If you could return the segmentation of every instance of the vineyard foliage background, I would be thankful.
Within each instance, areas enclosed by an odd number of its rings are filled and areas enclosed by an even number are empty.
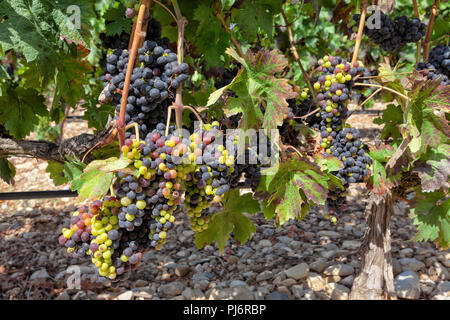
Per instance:
[[[355,43],[347,27],[353,13],[359,12],[361,3],[357,1],[290,1],[259,0],[237,1],[230,0],[214,1],[191,0],[179,2],[181,12],[187,21],[184,32],[185,46],[184,61],[189,64],[190,80],[183,86],[183,103],[197,108],[207,123],[242,112],[241,128],[278,129],[288,112],[286,100],[296,97],[295,86],[307,87],[303,74],[291,51],[286,21],[291,29],[302,65],[310,74],[320,58],[330,53],[350,60]],[[74,28],[69,22],[67,9],[74,1],[18,0],[1,0],[0,5],[0,58],[16,66],[13,76],[0,64],[0,131],[2,142],[6,144],[6,140],[21,141],[33,132],[56,148],[60,145],[58,124],[64,121],[68,109],[80,106],[84,109],[84,118],[97,133],[103,130],[115,109],[111,104],[98,105],[98,97],[103,89],[101,60],[106,52],[101,46],[100,33],[115,35],[131,31],[132,21],[124,16],[125,1],[77,1],[81,19],[80,29]],[[450,200],[447,193],[450,168],[449,88],[436,81],[428,81],[413,69],[416,59],[416,44],[408,44],[398,54],[388,55],[364,37],[359,56],[365,66],[383,76],[373,79],[373,83],[395,90],[403,96],[384,90],[376,96],[388,105],[376,123],[384,126],[380,140],[369,146],[372,161],[371,176],[367,183],[373,193],[384,194],[389,188],[402,197],[412,190],[414,197],[409,197],[415,224],[419,227],[415,241],[436,241],[446,248],[450,243]],[[304,217],[311,206],[325,205],[328,193],[342,183],[331,173],[341,166],[336,158],[323,158],[317,150],[312,153],[282,152],[280,162],[272,175],[263,176],[255,195],[263,199],[261,205],[250,193],[240,197],[238,191],[230,191],[223,201],[223,211],[213,216],[210,227],[197,235],[196,242],[199,247],[216,240],[222,250],[231,233],[242,244],[256,231],[251,221],[243,214],[263,211],[266,218],[281,225],[289,219]],[[81,200],[97,198],[109,191],[109,183],[98,189],[99,181],[112,182],[112,172],[123,168],[118,161],[104,160],[119,156],[119,146],[115,141],[105,147],[94,151],[87,160],[76,154],[59,154],[66,161],[48,156],[48,170],[57,186],[71,180],[73,189],[79,191]],[[434,22],[430,44],[448,43],[450,7],[443,1]],[[150,12],[163,26],[162,33],[176,49],[178,29],[173,17],[162,7],[153,3]],[[0,173],[3,180],[11,183],[16,172],[8,159],[15,152],[0,147]],[[239,66],[241,70],[230,84],[218,90],[215,86],[215,79],[221,78],[225,69]],[[410,0],[395,1],[395,13],[415,16]],[[418,1],[420,18],[427,23],[433,0]],[[304,129],[299,132],[306,137],[296,147],[317,144],[317,133]],[[193,118],[185,111],[183,119],[185,125],[189,125]],[[234,91],[238,96],[226,97],[225,88]],[[361,92],[367,96],[372,92],[368,88]],[[259,107],[260,103],[266,105],[264,113]],[[369,101],[364,107],[369,108],[373,102]],[[280,141],[276,134],[271,141]]]

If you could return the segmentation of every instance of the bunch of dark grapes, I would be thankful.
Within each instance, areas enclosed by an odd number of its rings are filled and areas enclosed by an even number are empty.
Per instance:
[[[186,193],[184,205],[187,208],[190,219],[191,229],[196,232],[201,232],[207,228],[210,218],[209,208],[213,202],[217,203],[221,200],[223,195],[230,190],[230,180],[232,175],[235,171],[235,161],[234,156],[230,154],[223,144],[223,136],[219,129],[219,122],[214,122],[210,125],[205,125],[202,130],[192,133],[191,138],[189,154],[189,160],[196,163],[195,168],[186,181]]]
[[[387,15],[380,11],[380,27],[378,28],[373,27],[366,24],[364,28],[364,34],[368,36],[373,42],[379,45],[384,50],[391,53],[396,53],[407,43],[413,43],[419,41],[424,36],[426,25],[417,18],[410,20],[404,15],[395,17],[393,20]],[[354,23],[356,23],[355,28],[357,29],[360,19],[360,14],[355,14],[353,17]]]
[[[317,93],[317,99],[321,108],[320,116],[321,120],[319,129],[321,133],[321,147],[325,149],[326,153],[331,154],[330,148],[339,131],[342,130],[343,122],[346,118],[348,113],[347,105],[352,94],[353,83],[353,78],[359,75],[365,77],[370,75],[369,71],[363,67],[361,62],[355,62],[352,66],[340,57],[326,56],[319,60],[319,66],[318,71],[323,74],[320,74],[313,86]],[[366,79],[361,82],[367,82]]]
[[[256,139],[250,139],[248,147],[245,142],[240,140],[240,130],[232,132],[226,136],[227,141],[226,144],[227,148],[231,151],[235,159],[235,169],[230,179],[230,184],[231,188],[251,188],[254,192],[259,184],[261,177],[261,170],[269,166],[273,155],[275,155],[275,145],[272,144],[269,137],[263,131],[257,132]]]
[[[426,75],[429,80],[441,79],[441,85],[450,85],[450,46],[446,46],[443,44],[439,44],[430,51],[428,63],[422,62],[418,63],[416,69],[420,71],[424,70],[422,74]]]
[[[289,105],[289,112],[286,116],[282,126],[280,128],[280,135],[284,144],[295,145],[297,144],[297,139],[298,133],[295,127],[295,123],[305,123],[310,127],[316,129],[320,128],[320,113],[315,113],[310,115],[306,119],[296,120],[297,117],[302,117],[312,112],[316,108],[312,97],[309,92],[308,88],[303,88],[297,98],[293,99],[288,99],[287,101]]]
[[[134,67],[130,83],[129,92],[127,100],[125,120],[126,124],[134,122],[139,125],[139,135],[146,136],[158,123],[165,122],[167,115],[167,108],[177,86],[188,78],[188,66],[186,63],[178,64],[177,59],[177,55],[170,50],[167,46],[160,46],[154,41],[146,40],[138,51],[138,59],[139,65]],[[107,98],[111,98],[116,107],[117,117],[120,111],[121,101],[122,96],[121,91],[124,85],[126,70],[128,65],[129,53],[125,50],[117,50],[107,57],[106,72],[102,77],[107,88],[105,95]],[[125,137],[128,138],[132,135],[128,130]]]
[[[345,201],[343,197],[344,193],[347,188],[349,183],[362,182],[365,176],[368,176],[369,172],[368,167],[371,159],[366,155],[360,140],[360,134],[358,130],[353,128],[344,128],[344,123],[348,115],[348,111],[347,106],[353,93],[354,81],[354,77],[361,76],[367,77],[371,73],[359,62],[355,62],[352,66],[340,57],[326,56],[319,60],[319,66],[318,70],[320,74],[313,86],[317,93],[317,97],[321,110],[320,114],[321,120],[319,129],[321,134],[320,144],[324,151],[325,156],[333,156],[339,158],[344,164],[344,168],[337,172],[336,176],[342,180],[344,190],[338,188],[330,193],[327,202],[329,209],[329,214],[332,216]],[[333,215],[331,219],[336,219]],[[361,81],[367,83],[367,80]]]
[[[236,66],[231,69],[225,69],[225,70],[220,78],[216,79],[215,80],[214,86],[218,89],[223,87],[226,86],[232,82],[232,81],[236,76],[239,70],[239,68],[240,67]]]
[[[344,189],[337,187],[336,189],[329,193],[327,201],[329,213],[333,214],[339,211],[339,207],[345,204],[345,191],[348,187],[348,183],[358,183],[363,182],[364,178],[369,175],[369,169],[371,161],[369,157],[367,156],[360,138],[360,131],[354,128],[345,128],[339,132],[331,148],[332,155],[342,161],[344,167],[338,170],[336,176],[341,179]]]
[[[120,49],[124,50],[128,48],[130,37],[129,33],[122,31],[123,32],[119,35],[111,35],[107,36],[106,33],[100,33],[100,35],[99,35],[102,45],[103,48],[108,49]]]

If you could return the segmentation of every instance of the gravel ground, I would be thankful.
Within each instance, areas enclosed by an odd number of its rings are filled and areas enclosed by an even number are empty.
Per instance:
[[[75,210],[75,198],[0,202],[0,299],[58,299],[62,300],[97,299],[143,300],[148,299],[291,299],[310,300],[347,299],[354,279],[359,272],[360,262],[358,251],[362,235],[365,229],[364,210],[367,194],[362,184],[352,187],[348,197],[349,208],[336,225],[325,219],[321,210],[311,212],[302,222],[291,221],[278,230],[260,214],[250,217],[256,226],[257,232],[245,245],[237,246],[233,241],[229,241],[222,256],[214,244],[199,250],[195,247],[194,238],[186,216],[178,216],[175,229],[169,234],[167,243],[162,251],[152,251],[145,254],[139,269],[130,273],[127,278],[117,282],[103,283],[98,280],[95,269],[90,262],[71,259],[56,241],[62,228],[69,223],[70,212]],[[415,232],[404,203],[397,203],[392,223],[392,251],[394,262],[395,287],[399,297],[408,299],[450,300],[450,251],[437,248],[433,243],[418,243],[408,241]],[[41,160],[11,158],[17,168],[16,184],[12,187],[0,182],[0,192],[12,191],[65,189],[69,186],[55,187],[45,170],[47,164]],[[376,115],[353,115],[350,120],[356,127],[369,128],[366,124]],[[81,275],[80,289],[68,289],[73,273],[73,266],[79,266]],[[86,129],[85,122],[68,123],[65,132],[73,135]],[[376,138],[375,130],[367,130],[366,141]]]

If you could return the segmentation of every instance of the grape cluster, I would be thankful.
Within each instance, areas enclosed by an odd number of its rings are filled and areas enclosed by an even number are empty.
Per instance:
[[[325,156],[333,156],[339,158],[344,164],[344,168],[340,169],[335,175],[341,179],[345,190],[349,183],[362,182],[365,176],[368,176],[369,170],[370,159],[366,154],[360,139],[360,134],[358,130],[353,128],[346,128],[344,124],[348,111],[347,106],[353,93],[354,78],[358,76],[370,77],[370,72],[363,66],[361,62],[355,62],[352,66],[340,57],[326,56],[319,60],[319,65],[318,70],[320,74],[313,86],[317,93],[317,97],[321,110],[320,114],[321,120],[319,129],[321,134],[320,146],[325,150]],[[336,208],[344,202],[342,198],[344,190],[338,188],[330,193],[326,203],[331,207],[329,212],[334,212]],[[367,83],[367,80],[361,81]]]
[[[367,25],[367,21],[364,30],[364,34],[368,36],[373,42],[379,45],[384,50],[391,53],[396,53],[407,43],[411,43],[419,41],[424,36],[426,25],[417,18],[410,20],[404,15],[395,17],[393,20],[387,15],[380,11],[380,28],[372,28]],[[360,14],[354,14],[353,19],[356,24],[355,29],[359,23],[361,16]]]
[[[124,50],[128,48],[130,37],[130,35],[124,31],[122,31],[120,35],[108,35],[107,37],[106,33],[100,33],[100,35],[99,35],[102,45],[103,48],[108,49],[112,48],[116,49],[120,49]]]
[[[319,60],[319,66],[318,70],[322,73],[314,84],[314,89],[318,92],[317,99],[321,108],[320,117],[321,147],[325,149],[326,153],[331,154],[330,148],[339,131],[343,129],[343,120],[346,119],[348,111],[347,106],[350,100],[350,96],[352,95],[353,77],[360,75],[365,77],[370,76],[370,72],[364,67],[361,62],[355,62],[352,66],[340,57],[326,56]],[[367,80],[362,81],[367,83]]]
[[[210,218],[209,208],[212,202],[219,202],[224,194],[230,190],[230,180],[232,175],[235,171],[235,158],[224,146],[219,139],[224,137],[219,130],[219,123],[216,121],[209,125],[205,125],[203,129],[191,135],[190,152],[190,160],[195,161],[197,165],[193,171],[189,176],[186,183],[186,193],[184,205],[187,208],[192,230],[198,232],[205,230],[208,226]],[[211,144],[217,140],[218,144]]]
[[[239,70],[239,67],[236,66],[231,69],[225,69],[225,70],[220,78],[215,80],[214,86],[218,89],[223,87],[226,86],[232,82],[232,81],[236,76]]]
[[[432,49],[429,55],[429,63],[422,62],[418,63],[416,69],[420,71],[425,70],[423,74],[427,76],[427,79],[432,80],[438,79],[440,76],[441,80],[441,85],[450,85],[450,46],[446,46],[443,44],[439,44]]]
[[[188,78],[188,66],[186,63],[178,64],[177,59],[177,55],[170,50],[167,45],[160,45],[155,41],[146,40],[138,51],[138,57],[139,65],[133,68],[129,89],[129,94],[127,99],[125,120],[126,124],[133,122],[138,123],[140,134],[145,137],[158,123],[165,122],[167,115],[167,108],[177,86]],[[107,88],[105,95],[107,98],[111,98],[116,107],[117,115],[120,111],[121,101],[122,96],[121,91],[123,89],[129,57],[129,51],[117,49],[107,57],[106,72],[102,77]],[[131,132],[126,132],[125,138],[131,137]]]
[[[82,206],[72,214],[70,227],[62,229],[62,234],[59,238],[59,243],[67,247],[67,251],[76,257],[81,258],[88,255],[97,268],[100,276],[114,279],[125,271],[125,267],[123,263],[128,261],[132,264],[137,264],[141,256],[140,253],[125,255],[126,249],[130,236],[125,234],[119,229],[118,218],[120,203],[115,197],[105,197],[102,201],[98,200],[93,201],[88,207]]]
[[[212,144],[221,134],[218,121],[205,126],[185,139],[176,133],[172,125],[169,129],[169,135],[165,135],[165,125],[160,123],[140,141],[133,135],[126,139],[121,149],[121,158],[127,159],[130,163],[126,169],[118,171],[112,189],[114,196],[92,202],[88,207],[82,206],[73,214],[69,228],[62,230],[62,235],[59,239],[59,243],[67,247],[68,252],[79,258],[89,255],[99,271],[99,276],[114,279],[129,269],[137,267],[145,251],[152,248],[158,250],[162,249],[167,237],[167,233],[174,227],[175,214],[182,203],[183,193],[185,197],[184,205],[187,207],[192,229],[198,232],[207,228],[209,220],[208,209],[212,202],[219,202],[230,187],[229,182],[234,171],[235,158],[220,144]]]
[[[304,123],[311,128],[318,129],[320,126],[320,113],[315,113],[310,115],[306,118],[300,120],[296,120],[297,117],[302,117],[315,110],[316,107],[313,100],[308,88],[303,88],[299,94],[297,98],[287,100],[289,107],[288,106],[289,112],[285,117],[285,119],[280,129],[280,134],[283,144],[296,145],[298,141],[297,139],[298,133],[295,127],[295,123],[300,122]]]

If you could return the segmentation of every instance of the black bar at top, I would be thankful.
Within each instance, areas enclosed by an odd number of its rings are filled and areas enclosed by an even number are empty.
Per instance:
[[[77,191],[65,190],[55,190],[53,191],[34,191],[16,192],[12,192],[0,193],[0,200],[18,200],[35,199],[54,198],[77,197],[78,195]]]

